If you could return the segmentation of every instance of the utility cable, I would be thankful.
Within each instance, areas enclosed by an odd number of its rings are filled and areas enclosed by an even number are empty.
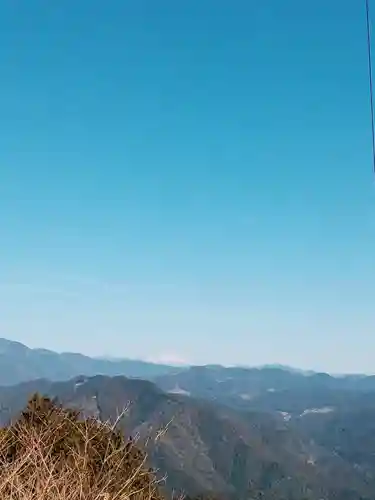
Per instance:
[[[372,62],[371,47],[371,36],[370,19],[370,15],[369,0],[365,0],[366,6],[367,35],[367,44],[368,64],[369,80],[370,100],[371,120],[372,142],[373,169],[375,175],[375,128],[374,113],[373,90]]]

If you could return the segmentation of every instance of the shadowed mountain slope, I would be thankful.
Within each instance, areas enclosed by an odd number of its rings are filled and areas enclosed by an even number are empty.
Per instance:
[[[262,491],[265,499],[311,500],[328,499],[359,500],[371,497],[371,492],[375,491],[375,484],[366,484],[363,475],[343,459],[315,444],[297,429],[293,430],[277,415],[255,412],[241,412],[222,405],[194,399],[181,395],[167,394],[150,382],[117,377],[96,376],[91,378],[81,377],[65,382],[36,381],[13,387],[0,388],[0,398],[3,424],[12,416],[17,415],[24,405],[30,393],[38,391],[51,397],[57,397],[64,406],[81,409],[83,416],[115,421],[127,405],[128,410],[118,423],[124,432],[139,435],[140,443],[149,452],[149,463],[158,468],[161,476],[166,472],[168,490],[186,491],[190,496],[208,492],[225,498],[248,499]]]
[[[235,408],[257,410],[271,412],[280,411],[287,412],[293,415],[299,415],[308,409],[333,406],[342,409],[349,409],[356,405],[368,404],[371,400],[370,394],[375,394],[375,376],[351,376],[336,377],[323,373],[316,373],[306,374],[281,368],[226,368],[219,366],[194,366],[185,370],[160,376],[154,379],[155,383],[166,392],[187,394],[193,397],[224,403]],[[374,407],[375,409],[375,398],[373,398]]]

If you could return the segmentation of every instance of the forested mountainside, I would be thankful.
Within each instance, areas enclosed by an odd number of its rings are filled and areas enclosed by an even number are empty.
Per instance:
[[[229,368],[216,366],[194,366],[187,369],[155,377],[154,382],[166,392],[181,393],[195,397],[221,402],[237,408],[247,409],[251,408],[266,411],[284,411],[296,416],[311,408],[320,408],[332,406],[349,409],[356,405],[370,404],[372,399],[367,396],[375,391],[375,376],[359,376],[350,375],[339,377],[335,377],[325,373],[311,373],[307,375],[287,369],[277,367],[255,368]]]
[[[60,401],[65,406],[80,409],[83,417],[94,417],[103,420],[116,420],[127,405],[128,409],[119,421],[119,425],[125,435],[139,436],[138,444],[148,452],[149,465],[155,467],[161,477],[167,474],[165,492],[170,496],[172,491],[184,491],[190,496],[211,494],[222,498],[239,499],[262,498],[266,499],[311,500],[330,499],[355,500],[374,498],[375,478],[369,471],[353,465],[348,454],[340,456],[322,437],[318,439],[318,429],[312,429],[309,436],[308,428],[286,421],[280,413],[238,410],[219,403],[177,394],[168,394],[149,381],[133,380],[122,377],[95,376],[91,378],[81,377],[65,382],[34,381],[0,389],[1,419],[3,425],[20,413],[30,394],[37,391]]]
[[[361,375],[336,377],[323,373],[306,373],[283,367],[243,368],[214,365],[180,368],[137,361],[96,359],[78,354],[60,354],[41,349],[30,349],[19,343],[0,338],[0,423],[4,425],[21,411],[31,394],[36,392],[57,398],[66,406],[79,408],[84,416],[114,420],[130,401],[130,407],[119,423],[124,434],[139,435],[141,446],[147,448],[149,464],[158,469],[160,477],[167,473],[166,492],[183,491],[191,496],[211,494],[223,498],[249,499],[262,495],[264,499],[314,499],[356,500],[375,497],[375,439],[375,377]]]
[[[1,338],[0,343],[0,385],[11,385],[31,380],[43,378],[54,381],[66,380],[79,375],[93,376],[99,374],[111,376],[122,375],[147,379],[159,375],[176,372],[176,368],[170,366],[151,363],[137,360],[123,359],[114,360],[93,358],[77,353],[59,353],[45,349],[31,349],[21,343]]]

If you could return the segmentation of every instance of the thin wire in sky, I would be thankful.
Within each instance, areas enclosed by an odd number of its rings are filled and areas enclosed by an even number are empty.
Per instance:
[[[365,0],[366,6],[367,35],[367,44],[368,62],[369,80],[370,100],[371,120],[372,142],[373,169],[373,170],[375,176],[375,132],[374,113],[373,90],[372,64],[371,43],[370,13],[369,0]]]

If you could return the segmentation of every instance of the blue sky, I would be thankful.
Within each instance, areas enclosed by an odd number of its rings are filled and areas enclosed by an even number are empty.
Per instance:
[[[7,0],[0,4],[0,57],[2,62],[0,104],[0,335],[33,346],[158,360],[177,359],[198,363],[257,364],[277,362],[315,369],[374,372],[375,222],[375,189],[371,166],[365,21],[362,2],[317,0],[155,1],[96,0],[15,2]]]

